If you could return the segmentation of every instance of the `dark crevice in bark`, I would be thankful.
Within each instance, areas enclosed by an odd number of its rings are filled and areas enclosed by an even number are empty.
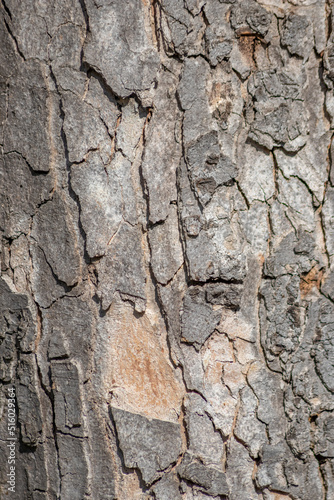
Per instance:
[[[86,28],[86,33],[88,33],[90,32],[89,17],[85,2],[85,0],[79,0],[79,1],[82,11],[85,20]]]
[[[87,249],[87,238],[86,233],[82,225],[81,220],[81,206],[80,201],[78,197],[72,187],[71,182],[71,166],[72,164],[69,159],[69,153],[67,140],[66,135],[64,128],[65,112],[63,106],[62,96],[58,86],[56,78],[50,66],[50,73],[56,87],[58,93],[59,99],[59,110],[62,124],[61,127],[61,136],[63,143],[66,163],[68,180],[68,189],[70,197],[73,199],[77,206],[79,215],[78,224],[79,230],[84,243],[84,259],[86,264],[90,264],[91,260],[88,254]]]
[[[238,181],[235,181],[236,187],[237,185],[238,190],[243,198],[247,207],[248,211],[250,207],[250,205],[249,200],[247,198]]]
[[[99,82],[104,93],[111,103],[116,104],[119,112],[122,114],[122,107],[128,102],[131,97],[134,97],[139,105],[140,103],[138,97],[134,94],[125,99],[119,97],[112,89],[108,84],[103,75],[94,68],[87,64],[88,63],[83,62],[82,65],[81,70],[87,74],[87,78],[95,77]]]
[[[48,170],[43,171],[41,170],[34,170],[33,168],[25,156],[20,152],[16,150],[9,150],[11,151],[2,152],[3,156],[9,155],[12,154],[16,154],[18,155],[24,160],[28,167],[30,172],[31,176],[35,177],[40,176],[44,176],[48,175],[50,171]]]
[[[227,284],[243,284],[244,282],[243,280],[239,279],[234,279],[214,278],[208,278],[207,280],[203,281],[195,280],[191,280],[191,279],[187,282],[188,286],[203,286],[207,284],[220,284],[218,283]]]
[[[327,42],[327,44],[331,36],[333,28],[332,23],[332,4],[331,0],[325,0],[325,4],[327,12],[326,13],[326,35]]]
[[[45,252],[44,249],[40,246],[38,242],[34,237],[30,235],[30,237],[36,244],[43,254],[45,261],[47,264],[49,268],[56,283],[64,289],[64,293],[68,293],[72,291],[75,287],[78,284],[75,284],[71,286],[67,285],[64,281],[60,280],[58,276],[55,273],[51,264],[48,260]]]
[[[23,61],[27,61],[24,55],[20,49],[16,38],[13,33],[7,21],[4,16],[4,22],[7,30],[14,44],[16,51],[20,57]],[[12,20],[12,15],[9,9],[4,0],[1,0],[2,6],[3,4],[4,9],[10,20]]]
[[[36,365],[39,384],[46,397],[50,403],[52,411],[52,430],[56,453],[56,457],[58,472],[58,485],[60,489],[61,484],[61,480],[59,451],[57,441],[57,435],[55,421],[55,416],[54,399],[51,387],[52,387],[51,372],[50,361],[48,358],[49,370],[48,368],[49,385],[50,389],[44,384],[40,365],[39,366],[37,350],[35,356],[35,361]],[[39,322],[40,333],[39,334],[41,338],[43,334],[43,317],[42,312],[38,304],[35,300]]]
[[[325,70],[323,57],[318,56],[316,55],[317,60],[318,58],[319,64],[318,71],[320,84],[320,88],[323,94],[323,113],[329,125],[329,127],[332,121],[331,117],[328,111],[327,112],[326,101],[326,94],[327,94],[329,90],[326,84],[324,76],[325,74]]]

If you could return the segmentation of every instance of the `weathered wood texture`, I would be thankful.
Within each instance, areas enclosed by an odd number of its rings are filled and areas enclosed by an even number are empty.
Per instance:
[[[21,500],[196,500],[334,500],[334,185],[332,136],[334,124],[334,46],[332,0],[2,0],[0,35],[0,230],[1,236],[0,331],[0,498],[7,498],[6,388],[15,384],[17,397],[17,435],[16,492],[9,497]]]

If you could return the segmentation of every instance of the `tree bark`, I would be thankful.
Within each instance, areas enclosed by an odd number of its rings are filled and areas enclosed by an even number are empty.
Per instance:
[[[182,500],[228,499],[233,500],[334,500],[334,187],[332,135],[334,124],[334,42],[331,0],[73,0],[37,1],[2,0],[0,36],[0,231],[1,237],[0,318],[0,498],[43,500]]]

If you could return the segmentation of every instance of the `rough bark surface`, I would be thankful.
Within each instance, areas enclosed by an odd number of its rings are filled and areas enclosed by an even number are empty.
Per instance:
[[[0,230],[1,234],[0,321],[0,498],[7,498],[7,388],[15,384],[17,409],[16,490],[10,498],[37,500],[212,500],[334,500],[334,182],[332,137],[334,125],[334,57],[333,8],[332,0],[2,0],[0,35]]]

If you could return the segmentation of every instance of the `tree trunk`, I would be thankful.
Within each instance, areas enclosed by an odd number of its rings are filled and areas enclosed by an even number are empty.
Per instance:
[[[0,38],[0,229],[1,233],[0,324],[0,498],[44,500],[202,500],[227,498],[231,500],[334,500],[334,225],[334,174],[331,168],[334,109],[334,36],[332,32],[332,0],[8,0],[2,0]]]

